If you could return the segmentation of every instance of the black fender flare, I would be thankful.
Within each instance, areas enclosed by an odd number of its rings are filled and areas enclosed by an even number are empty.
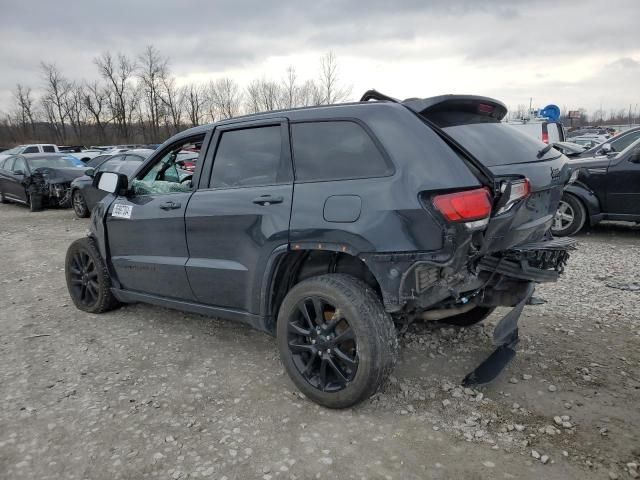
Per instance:
[[[586,208],[590,223],[593,224],[593,218],[601,213],[600,201],[596,194],[584,184],[580,183],[573,183],[565,187],[563,194],[565,193],[571,194],[578,198]]]

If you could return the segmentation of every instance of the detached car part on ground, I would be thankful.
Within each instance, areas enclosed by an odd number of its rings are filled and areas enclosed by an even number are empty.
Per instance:
[[[515,354],[520,314],[533,295],[535,282],[555,281],[562,272],[574,243],[569,239],[553,239],[548,232],[570,172],[564,155],[500,122],[507,110],[502,103],[486,97],[450,96],[399,101],[370,90],[358,103],[272,112],[237,118],[185,131],[168,140],[143,165],[130,181],[125,174],[98,173],[94,180],[99,188],[110,193],[92,210],[90,235],[71,244],[66,256],[66,280],[72,300],[79,309],[97,314],[130,302],[144,302],[197,313],[239,320],[276,336],[282,362],[295,385],[316,403],[333,408],[349,407],[371,396],[394,368],[398,345],[394,323],[440,320],[466,326],[483,320],[498,306],[514,307],[494,328],[496,351],[464,380],[468,385],[489,382]],[[198,141],[203,144],[193,177],[180,176],[175,164],[177,152]]]
[[[607,154],[588,158],[569,158],[569,164],[576,179],[565,188],[552,228],[552,233],[557,236],[574,235],[584,227],[592,226],[604,220],[640,222],[640,139],[638,139],[619,152],[611,151]]]
[[[58,207],[67,208],[72,205],[71,186],[72,181],[83,174],[83,170],[77,167],[74,160],[63,154],[25,154],[13,156],[0,160],[0,199],[1,203],[14,202],[28,205],[33,212],[41,210],[46,207]]]

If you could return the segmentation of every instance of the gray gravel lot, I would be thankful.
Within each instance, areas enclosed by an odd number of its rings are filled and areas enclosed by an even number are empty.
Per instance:
[[[98,317],[76,310],[67,295],[63,265],[67,244],[85,233],[89,222],[75,219],[70,209],[31,213],[24,207],[0,204],[0,479],[209,478],[213,479],[412,478],[634,478],[639,475],[640,449],[640,292],[632,282],[640,281],[640,229],[613,225],[584,234],[560,284],[540,286],[537,294],[548,303],[525,308],[518,357],[495,383],[475,390],[459,388],[458,381],[491,351],[490,328],[505,310],[498,311],[483,325],[463,330],[416,324],[403,336],[400,363],[385,390],[355,409],[328,411],[301,397],[280,366],[275,340],[240,324],[143,305],[131,305]]]

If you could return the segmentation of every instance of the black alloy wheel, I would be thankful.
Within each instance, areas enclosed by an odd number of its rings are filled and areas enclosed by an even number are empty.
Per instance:
[[[301,375],[315,388],[323,392],[336,392],[343,389],[352,381],[356,374],[358,366],[357,342],[355,334],[348,321],[340,311],[326,299],[315,296],[305,298],[297,303],[296,308],[288,318],[288,345],[294,364]]]
[[[292,381],[307,398],[327,408],[344,408],[352,406],[370,397],[384,384],[395,364],[398,348],[397,334],[391,317],[385,310],[378,292],[368,284],[350,275],[334,273],[308,278],[293,286],[286,295],[278,310],[276,330],[278,347],[281,360]]]
[[[72,195],[72,199],[74,211],[77,217],[81,218],[85,218],[89,216],[89,211],[83,196],[80,190],[76,189]]]
[[[93,306],[98,299],[98,294],[99,287],[98,278],[99,274],[95,262],[86,251],[78,250],[72,255],[69,268],[70,276],[70,287],[72,296],[88,307]]]
[[[65,274],[68,291],[75,306],[81,310],[92,313],[102,313],[117,307],[119,303],[111,291],[111,278],[93,239],[88,236],[75,241],[68,247],[65,263]]]

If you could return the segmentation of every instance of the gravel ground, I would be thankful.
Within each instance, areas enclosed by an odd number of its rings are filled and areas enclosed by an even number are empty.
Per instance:
[[[620,226],[601,227],[579,237],[580,244],[559,284],[540,287],[536,293],[548,303],[524,308],[518,356],[497,381],[480,389],[461,389],[458,381],[491,352],[490,329],[506,310],[499,310],[482,325],[463,330],[418,324],[403,335],[401,359],[387,388],[353,410],[332,411],[316,406],[298,393],[280,365],[274,339],[237,323],[135,304],[97,317],[75,309],[67,295],[62,264],[68,243],[85,233],[89,222],[75,219],[71,210],[52,210],[33,214],[16,205],[0,205],[0,477],[10,479],[106,479],[125,478],[300,479],[317,478],[374,479],[471,478],[637,478],[640,459],[640,284],[640,229]]]

